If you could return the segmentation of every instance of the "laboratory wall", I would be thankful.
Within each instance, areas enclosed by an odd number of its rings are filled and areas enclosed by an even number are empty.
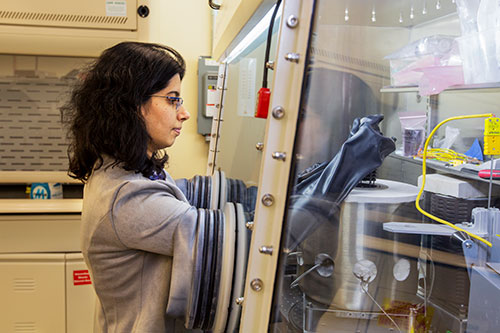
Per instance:
[[[196,123],[198,99],[197,76],[197,66],[198,56],[211,56],[212,34],[212,11],[204,0],[198,0],[173,2],[158,0],[137,1],[137,5],[148,5],[150,12],[146,18],[137,17],[137,32],[116,32],[93,29],[85,29],[4,25],[0,29],[0,41],[4,42],[0,48],[0,76],[8,87],[10,81],[33,76],[47,80],[58,80],[69,75],[73,80],[78,69],[93,61],[104,49],[113,45],[121,40],[135,40],[165,44],[177,49],[185,58],[187,69],[182,85],[182,94],[184,105],[191,114],[190,120],[184,123],[181,135],[174,146],[167,151],[170,157],[167,169],[174,178],[189,178],[196,174],[205,174],[205,170],[208,153],[208,144],[203,136],[197,133]],[[56,106],[51,103],[52,113],[56,114],[58,106],[65,100],[62,94]],[[6,94],[12,93],[10,86],[5,89]],[[28,96],[28,92],[22,92],[30,100],[37,100]],[[3,102],[15,103],[6,97]],[[64,94],[71,85],[69,80]],[[2,157],[7,150],[2,150]],[[29,137],[21,139],[29,141]],[[23,99],[18,103],[25,103]]]
[[[148,30],[149,35],[144,37],[147,41],[162,43],[172,46],[182,54],[186,61],[187,67],[186,75],[183,80],[181,94],[184,99],[184,104],[191,116],[190,120],[184,123],[181,136],[177,138],[175,145],[167,150],[170,157],[167,171],[175,178],[189,178],[195,175],[205,175],[208,152],[208,144],[203,136],[197,133],[196,122],[198,100],[197,77],[197,65],[198,57],[204,55],[211,55],[212,19],[211,9],[207,6],[207,1],[201,0],[175,1],[153,0],[150,4],[150,26]]]

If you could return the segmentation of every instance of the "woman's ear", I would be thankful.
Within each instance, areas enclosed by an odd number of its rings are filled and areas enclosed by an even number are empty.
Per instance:
[[[143,118],[145,118],[148,112],[148,102],[145,103],[140,106],[140,113]]]

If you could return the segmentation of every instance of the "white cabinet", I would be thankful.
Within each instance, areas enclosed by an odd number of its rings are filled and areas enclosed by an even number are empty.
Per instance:
[[[0,253],[36,253],[59,252],[79,252],[80,214],[36,214],[0,214]],[[42,201],[40,200],[31,200],[32,201]]]
[[[38,254],[34,253],[24,254],[0,254],[0,293],[2,297],[0,303],[0,311],[2,315],[0,321],[0,331],[7,333],[13,332],[82,333],[92,332],[95,297],[87,267],[84,262],[81,253],[48,253]]]
[[[0,34],[2,38],[0,49],[2,53],[15,54],[29,54],[38,55],[47,54],[65,56],[98,56],[104,49],[124,40],[139,40],[139,30],[144,30],[145,25],[150,20],[138,17],[137,12],[138,6],[137,1],[110,1],[90,0],[86,1],[66,0],[52,0],[44,1],[29,0],[21,2],[11,1],[0,1]]]
[[[94,309],[96,301],[96,296],[92,286],[89,272],[81,253],[68,253],[65,260],[66,300],[66,321],[67,319],[66,330],[67,333],[88,333],[93,331]]]
[[[29,332],[68,333],[87,333],[93,331],[94,308],[96,297],[92,286],[88,269],[81,254],[79,244],[80,214],[16,214],[9,213],[0,215],[0,333]]]
[[[0,254],[0,293],[2,297],[0,304],[0,311],[2,315],[0,322],[0,332],[65,332],[65,254]]]

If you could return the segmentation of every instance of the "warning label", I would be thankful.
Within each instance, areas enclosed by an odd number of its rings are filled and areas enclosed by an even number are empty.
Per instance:
[[[91,284],[91,280],[90,275],[88,270],[74,270],[73,273],[73,282],[75,286],[80,285],[84,285]]]

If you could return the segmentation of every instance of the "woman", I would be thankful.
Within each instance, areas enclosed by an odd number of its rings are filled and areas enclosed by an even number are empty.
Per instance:
[[[83,255],[92,275],[93,284],[101,306],[97,309],[96,324],[102,332],[171,332],[171,318],[183,316],[191,280],[191,261],[195,235],[197,210],[190,205],[171,177],[163,168],[168,158],[162,149],[170,147],[181,132],[182,124],[191,117],[181,102],[181,81],[185,73],[185,64],[181,55],[171,48],[157,44],[130,42],[123,42],[105,50],[83,75],[82,79],[72,93],[70,100],[61,110],[62,120],[69,126],[69,175],[85,182],[82,215],[82,231],[81,242]]]

